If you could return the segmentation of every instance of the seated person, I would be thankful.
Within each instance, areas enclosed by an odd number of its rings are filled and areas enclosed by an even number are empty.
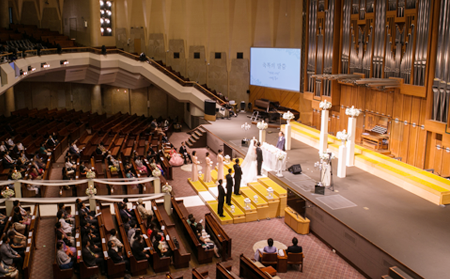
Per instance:
[[[157,154],[156,153],[153,149],[154,148],[149,147],[148,152],[147,150],[147,155],[146,159],[149,161],[150,161],[155,157],[156,157]]]
[[[30,216],[29,212],[24,209],[21,205],[20,201],[19,200],[15,200],[13,203],[14,208],[18,207],[21,215],[26,218],[29,218]]]
[[[136,167],[141,174],[146,174],[146,175],[148,174],[148,170],[146,166],[143,163],[142,158],[140,155],[135,161]]]
[[[125,171],[126,172],[131,171],[129,170],[133,171],[133,165],[127,160],[126,160],[124,165]]]
[[[45,143],[47,146],[52,147],[52,148],[57,146],[58,142],[56,139],[54,139],[52,135],[49,135],[49,136]]]
[[[109,241],[108,244],[108,254],[114,263],[118,263],[125,262],[126,266],[126,270],[130,270],[129,265],[129,260],[124,257],[118,254],[117,249],[115,242],[111,241]]]
[[[85,162],[83,160],[80,165],[80,173],[81,175],[86,176],[87,170],[89,169],[85,166]]]
[[[2,161],[3,165],[3,168],[6,169],[13,168],[16,162],[16,161],[11,158],[9,154],[9,151],[5,151],[7,152],[3,155],[3,161],[2,159],[3,163]]]
[[[126,174],[126,177],[129,178],[136,178],[136,175],[131,171],[133,170],[129,169]]]
[[[186,165],[188,158],[191,164],[192,162],[191,156],[187,150],[187,148],[185,144],[185,142],[181,142],[181,145],[179,149],[179,154],[181,154],[184,158],[184,165],[185,163]]]
[[[56,231],[57,241],[63,245],[63,248],[67,255],[70,257],[74,256],[76,253],[76,247],[70,246],[68,246],[73,244],[69,241],[70,240],[64,238],[64,236],[60,231]]]
[[[65,213],[66,221],[72,224],[76,221],[75,220],[70,213],[70,210],[70,208],[67,208],[64,203],[58,203],[58,211],[63,211],[61,212]],[[69,212],[68,210],[67,209],[69,209]]]
[[[105,276],[106,274],[106,265],[102,255],[97,254],[93,252],[90,248],[91,244],[88,239],[84,239],[83,241],[82,254],[83,260],[88,267],[98,266],[101,270],[101,274]]]
[[[149,210],[146,209],[142,199],[140,197],[137,202],[137,209],[139,213],[140,217],[141,215],[142,220],[147,220],[153,216],[153,211],[151,209]]]
[[[95,217],[95,212],[90,210],[90,208],[85,205],[87,204],[85,204],[79,199],[77,199],[76,205],[78,205],[78,208],[79,212],[83,213],[84,212],[89,215],[93,217],[94,215]]]
[[[3,140],[2,142],[1,140],[0,145],[0,152],[5,153],[8,149],[8,148]]]
[[[302,246],[298,246],[298,240],[295,236],[292,240],[292,244],[294,245],[289,246],[287,250],[286,251],[286,252],[291,253],[301,253],[302,251]]]
[[[66,233],[68,235],[72,235],[72,233],[73,229],[74,229],[72,225],[71,225],[65,221],[65,217],[66,213],[60,211],[57,213],[57,217],[60,223],[61,223],[61,227],[65,234]]]
[[[18,279],[19,277],[19,271],[13,266],[9,266],[2,262],[0,262],[0,277],[5,278]]]
[[[12,221],[16,230],[23,234],[27,224],[28,226],[31,222],[31,219],[27,217],[23,217],[20,213],[20,211],[18,207],[14,208],[14,214],[12,220]],[[14,224],[14,223],[18,223],[18,225]]]
[[[73,236],[66,234],[62,228],[61,224],[59,221],[55,224],[56,232],[56,233],[60,232],[62,235],[65,242],[65,243],[69,243],[70,246],[74,246],[75,242],[75,238]]]
[[[170,257],[171,255],[171,251],[165,238],[163,233],[161,231],[155,230],[156,232],[155,239],[153,243],[153,247],[160,257]]]
[[[134,210],[128,210],[127,205],[128,199],[124,199],[126,200],[126,202],[122,202],[118,204],[119,210],[119,212],[122,218],[123,221],[124,219],[124,217],[128,217],[130,220],[134,220],[136,223],[136,219],[135,215]]]
[[[67,171],[71,171],[74,172],[76,168],[76,163],[72,162],[69,157],[66,157],[65,164],[66,169]]]
[[[273,240],[274,239],[270,238],[267,240],[268,246],[266,246],[262,249],[257,249],[254,256],[255,261],[259,261],[260,259],[260,252],[263,253],[277,253],[277,248],[273,246]]]
[[[45,170],[43,169],[45,169],[46,165],[41,159],[39,156],[39,152],[38,154],[37,152],[33,158],[33,165],[34,165],[39,169]]]
[[[4,215],[5,214],[0,213],[0,234],[3,233],[4,228],[6,224],[8,216]]]
[[[56,257],[58,265],[59,265],[60,269],[69,269],[73,267],[76,258],[74,257],[69,256],[64,250],[64,247],[62,243],[58,241],[57,246],[57,253]]]
[[[12,149],[16,146],[15,145],[12,138],[9,138],[5,143],[9,150],[14,150]]]
[[[119,165],[119,161],[115,159],[112,155],[111,151],[108,151],[108,154],[106,158],[107,159],[108,167],[109,167],[111,171],[117,171],[120,166]]]
[[[170,152],[170,155],[171,157],[169,161],[170,164],[175,167],[182,166],[184,164],[184,160],[180,154],[175,151],[177,150],[173,147]]]
[[[70,147],[68,153],[69,151],[69,154],[77,156],[79,158],[81,154],[81,151],[80,150],[75,143],[76,142],[72,142],[71,146]]]
[[[46,156],[53,150],[48,149],[45,147],[45,143],[42,143],[38,151],[41,156]]]
[[[109,242],[112,242],[114,244],[113,249],[117,252],[121,251],[123,249],[123,245],[121,241],[117,238],[116,233],[117,235],[116,229],[112,229],[110,232],[110,235]]]
[[[197,224],[196,229],[196,235],[200,243],[202,243],[202,247],[209,250],[209,249],[213,249],[216,257],[219,258],[220,258],[220,256],[218,252],[218,249],[214,242],[210,239],[210,237],[203,228],[201,224]]]
[[[82,211],[81,214],[82,219],[83,219],[89,223],[95,226],[99,225],[98,224],[98,220],[97,218],[90,215],[88,215],[86,211]]]
[[[32,180],[41,180],[42,178],[40,171],[41,171],[36,168],[36,166],[32,165],[30,170],[29,174]],[[40,186],[38,185],[32,185],[35,186]],[[43,171],[42,172],[43,174]]]
[[[13,228],[11,228],[7,234],[10,239],[10,244],[11,248],[15,250],[23,259],[25,256],[25,250],[27,245],[26,241],[27,239],[24,235],[19,233]]]
[[[138,261],[150,258],[149,257],[149,253],[148,255],[144,250],[145,246],[144,244],[144,240],[140,232],[140,230],[136,230],[136,231],[134,234],[133,245],[131,245],[131,249],[133,254],[137,261]]]
[[[147,232],[146,232],[148,239],[149,237],[151,241],[152,238],[151,237],[153,232],[157,226],[154,222],[149,222],[147,226]]]
[[[24,151],[25,151],[25,149],[22,143],[20,142],[18,142],[15,147],[14,150],[16,150],[17,153]]]
[[[81,229],[81,235],[83,240],[89,240],[90,244],[90,249],[95,253],[101,253],[102,249],[98,247],[101,246],[100,239],[100,237],[98,233],[96,235],[93,231],[91,227],[86,226],[86,223],[85,223],[81,226],[83,226]]]
[[[25,154],[25,152],[24,151],[20,151],[18,159],[21,165],[24,166],[28,165],[28,164],[30,161]]]
[[[21,269],[23,265],[23,258],[15,251],[11,248],[10,243],[10,239],[7,235],[3,237],[3,242],[0,248],[0,255],[3,263],[9,266],[10,266],[14,263],[15,264],[17,269]]]
[[[107,155],[107,151],[105,147],[104,148],[104,143],[102,142],[101,141],[99,145],[98,145],[96,149],[96,153],[97,155],[101,155],[105,156],[106,153]]]

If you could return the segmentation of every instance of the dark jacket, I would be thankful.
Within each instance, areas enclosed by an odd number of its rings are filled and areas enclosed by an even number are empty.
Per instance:
[[[242,171],[240,165],[236,164],[232,167],[234,168],[235,178],[235,180],[238,175],[239,178],[240,179],[242,175]]]
[[[232,178],[231,174],[227,174],[226,176],[227,188],[227,192],[230,188],[231,190],[234,184],[233,177]]]
[[[119,263],[124,261],[124,258],[117,253],[114,249],[109,249],[108,252],[109,257],[111,258],[114,263]]]
[[[144,251],[144,245],[141,241],[137,240],[136,239],[133,243],[132,248],[131,246],[132,252],[137,261],[143,260],[146,259],[146,255]]]
[[[290,245],[286,251],[290,253],[301,253],[302,251],[302,246],[294,245],[291,246]]]
[[[256,150],[257,157],[257,161],[263,161],[263,156],[262,151],[260,147],[257,147]]]
[[[93,255],[89,249],[83,246],[82,251],[83,260],[87,266],[96,266],[96,259],[95,255]]]

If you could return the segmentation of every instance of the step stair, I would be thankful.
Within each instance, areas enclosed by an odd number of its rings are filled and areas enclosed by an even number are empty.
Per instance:
[[[206,136],[207,130],[205,129],[201,126],[197,127],[197,128],[190,132],[190,136],[188,140],[186,141],[186,145],[190,148],[201,148],[206,147]]]

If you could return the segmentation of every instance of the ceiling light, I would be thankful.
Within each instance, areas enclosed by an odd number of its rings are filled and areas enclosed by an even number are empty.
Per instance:
[[[41,63],[41,68],[48,68],[51,66],[45,62],[43,63]]]
[[[69,63],[69,61],[65,60],[61,60],[60,63],[60,65],[68,65]]]
[[[36,70],[37,69],[31,66],[28,66],[28,71],[31,71],[32,72]]]

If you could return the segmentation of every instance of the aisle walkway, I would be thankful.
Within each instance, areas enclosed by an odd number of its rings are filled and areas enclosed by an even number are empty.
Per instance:
[[[31,279],[38,279],[49,278],[47,279],[53,278],[53,274],[52,265],[55,259],[55,235],[54,231],[55,223],[55,218],[42,218],[39,223],[37,227],[36,240],[36,249],[34,253],[32,266],[30,274],[31,274]],[[56,212],[56,206],[55,209]]]

